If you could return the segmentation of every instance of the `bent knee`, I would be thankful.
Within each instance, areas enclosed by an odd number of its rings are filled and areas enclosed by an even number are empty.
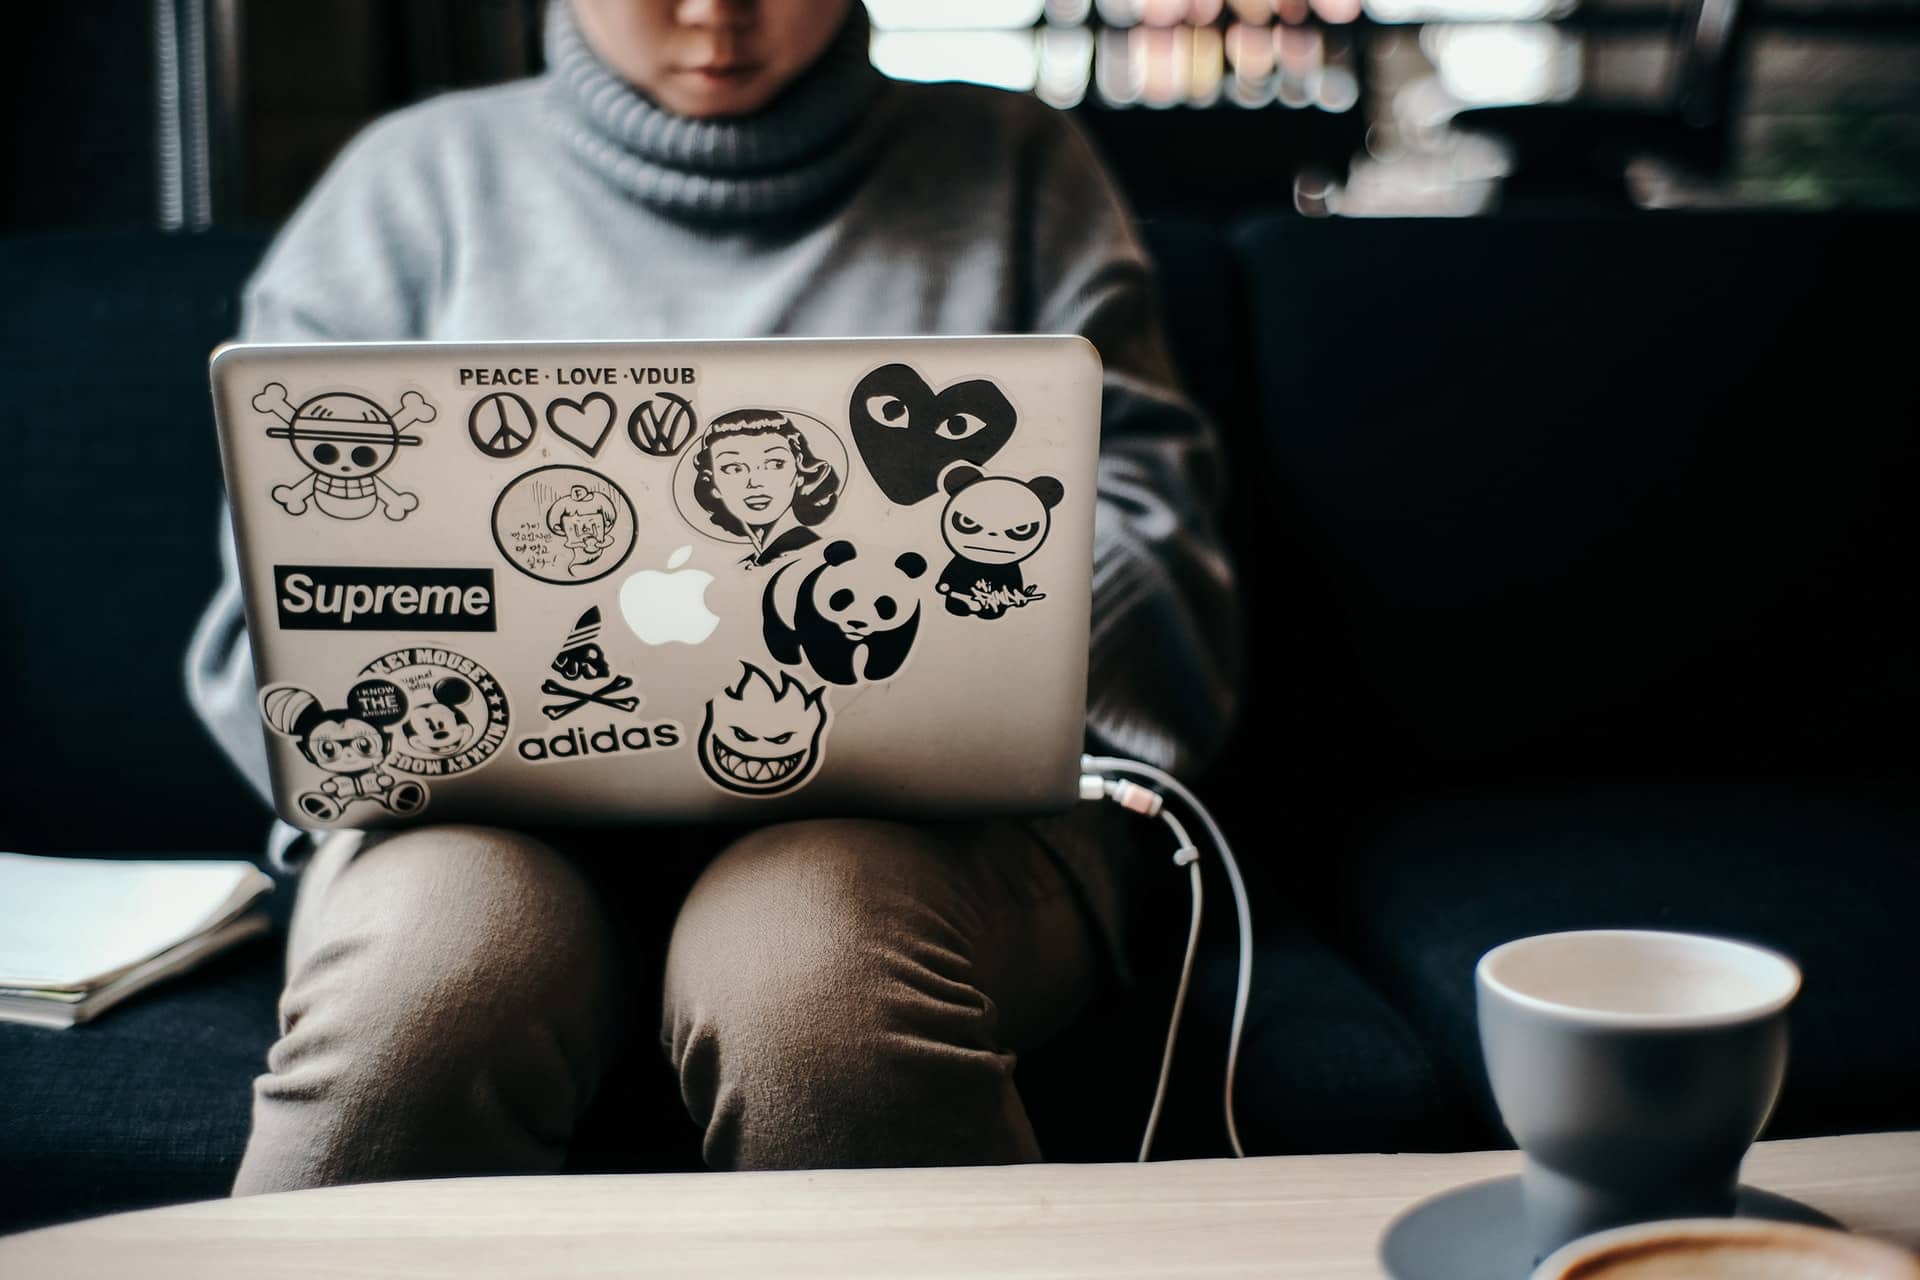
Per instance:
[[[781,824],[756,831],[730,847],[708,868],[687,898],[671,939],[665,984],[666,1040],[683,1046],[692,1034],[810,1046],[883,1033],[932,999],[971,1016],[979,1011],[980,996],[972,986],[964,914],[937,838],[913,826],[875,821],[823,820]]]
[[[314,935],[296,969],[288,974],[287,1013],[290,1021],[324,999],[350,1005],[368,1031],[393,1022],[469,1024],[482,1033],[487,1024],[519,1016],[572,986],[600,990],[610,957],[612,936],[592,889],[577,867],[551,846],[526,834],[488,827],[444,825],[418,828],[371,843],[342,869],[313,920]]]

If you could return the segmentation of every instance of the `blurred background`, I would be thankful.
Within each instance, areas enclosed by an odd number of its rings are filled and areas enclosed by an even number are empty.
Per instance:
[[[869,0],[875,65],[899,79],[966,79],[1032,93],[1088,122],[1141,212],[1213,217],[1255,209],[1338,216],[1468,216],[1502,211],[1679,208],[1911,208],[1920,202],[1920,0]],[[85,0],[12,6],[4,60],[14,148],[0,232],[147,222],[186,229],[221,223],[272,224],[285,215],[347,137],[388,108],[450,89],[538,71],[540,0]]]

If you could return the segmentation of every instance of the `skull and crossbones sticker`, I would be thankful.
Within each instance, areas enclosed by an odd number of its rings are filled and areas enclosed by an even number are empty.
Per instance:
[[[543,713],[551,720],[560,720],[592,704],[628,713],[637,711],[643,700],[638,696],[618,696],[634,684],[630,677],[613,673],[598,638],[602,623],[601,611],[595,605],[580,616],[551,664],[551,669],[564,679],[578,682],[581,687],[573,687],[548,678],[540,687],[542,693],[563,700],[543,705]],[[602,682],[598,688],[584,687],[594,681]]]
[[[353,520],[365,518],[378,509],[391,521],[400,521],[419,506],[417,496],[393,487],[380,477],[402,448],[421,444],[421,436],[406,434],[406,427],[435,420],[437,410],[418,392],[408,390],[392,413],[365,396],[347,391],[316,394],[295,407],[284,384],[272,382],[251,400],[254,410],[279,419],[282,425],[268,429],[268,437],[286,440],[309,473],[296,483],[272,487],[271,498],[293,516],[303,515],[311,506],[334,519]]]

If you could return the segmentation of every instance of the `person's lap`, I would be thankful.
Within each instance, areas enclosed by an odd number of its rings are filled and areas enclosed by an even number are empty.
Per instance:
[[[743,830],[512,833],[483,828],[437,827],[323,845],[302,878],[290,937],[281,1036],[256,1087],[254,1130],[235,1193],[374,1178],[558,1169],[577,1119],[631,1040],[657,1025],[712,1165],[730,1167],[996,1162],[1040,1157],[1011,1078],[1014,1057],[1065,1027],[1106,981],[1111,968],[1070,876],[1027,826],[1013,822],[908,825],[824,820]]]

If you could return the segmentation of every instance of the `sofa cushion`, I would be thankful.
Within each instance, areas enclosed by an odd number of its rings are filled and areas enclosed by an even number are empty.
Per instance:
[[[1236,1080],[1236,1124],[1248,1155],[1455,1149],[1485,1145],[1488,1140],[1411,1024],[1343,958],[1314,936],[1274,893],[1256,892],[1254,978]],[[1015,1077],[1048,1159],[1077,1161],[1134,1159],[1149,1114],[1189,918],[1181,878],[1170,869],[1160,921],[1134,945],[1145,981],[1091,1013],[1071,1034],[1022,1060]],[[1224,876],[1208,870],[1203,942],[1176,1049],[1166,1108],[1153,1152],[1155,1158],[1202,1158],[1231,1155],[1223,1117],[1223,1086],[1238,968],[1236,924]]]
[[[1241,234],[1268,449],[1258,462],[1271,544],[1301,551],[1311,569],[1260,593],[1286,621],[1262,637],[1269,660],[1301,674],[1286,713],[1308,768],[1339,776],[1365,766],[1368,786],[1443,769],[1462,777],[1866,770],[1916,760],[1920,635],[1903,584],[1920,527],[1911,481],[1920,471],[1920,434],[1911,429],[1920,383],[1907,326],[1871,317],[1920,288],[1911,217],[1652,215],[1622,218],[1348,222],[1277,218]]]
[[[1472,974],[1479,955],[1503,941],[1538,933],[1581,928],[1654,927],[1739,937],[1777,948],[1802,965],[1805,985],[1790,1014],[1792,1045],[1788,1077],[1770,1133],[1779,1137],[1920,1126],[1920,1094],[1912,1087],[1920,1050],[1920,1020],[1912,1012],[1920,965],[1907,912],[1920,898],[1920,784],[1802,780],[1556,786],[1491,786],[1440,792],[1412,802],[1358,837],[1340,867],[1336,907],[1346,942],[1441,1058],[1449,1076],[1475,1096],[1488,1123],[1495,1121],[1478,1047]]]
[[[206,370],[208,354],[235,328],[234,297],[265,241],[258,235],[129,233],[43,236],[0,241],[0,274],[7,282],[8,304],[0,313],[0,382],[8,387],[7,462],[0,469],[0,504],[9,514],[7,554],[0,558],[0,669],[6,672],[7,721],[25,731],[0,734],[0,774],[32,781],[0,799],[0,847],[44,851],[140,846],[164,849],[257,848],[269,817],[209,739],[186,702],[182,670],[189,634],[218,580],[217,537],[221,482]]]

